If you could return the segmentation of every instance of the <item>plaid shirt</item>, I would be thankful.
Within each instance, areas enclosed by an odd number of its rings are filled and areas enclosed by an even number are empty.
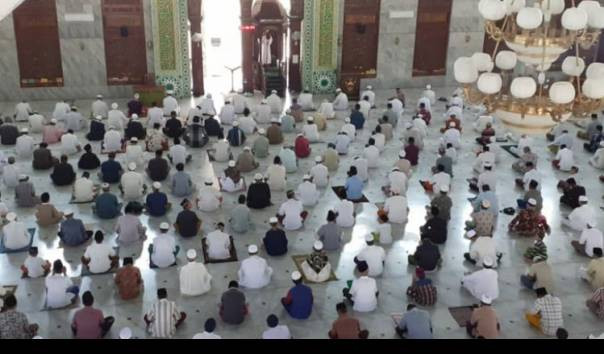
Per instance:
[[[430,306],[435,304],[437,300],[437,289],[432,284],[431,280],[427,279],[424,279],[413,282],[415,283],[407,289],[407,295],[412,298],[414,302],[421,306]]]
[[[562,307],[560,299],[547,294],[543,297],[536,300],[532,313],[539,313],[541,317],[540,323],[542,332],[547,335],[555,337],[557,329],[563,327]]]
[[[525,209],[520,212],[511,222],[509,225],[510,230],[515,232],[521,236],[532,237],[537,236],[542,239],[545,235],[550,229],[545,217],[533,210]]]
[[[596,290],[592,296],[591,301],[595,302],[598,306],[597,311],[596,309],[596,314],[600,319],[604,319],[604,288],[600,288]]]

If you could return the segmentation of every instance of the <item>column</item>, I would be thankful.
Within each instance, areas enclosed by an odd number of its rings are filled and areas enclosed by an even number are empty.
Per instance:
[[[193,95],[198,98],[204,94],[203,69],[203,61],[202,42],[200,37],[198,41],[192,40],[191,49],[192,47],[192,67],[193,89]],[[202,32],[202,0],[188,0],[188,11],[190,26],[191,39],[193,39],[195,34]]]
[[[254,21],[252,17],[252,4],[253,0],[240,0],[241,8],[241,20],[242,42],[242,65],[243,87],[243,91],[246,93],[253,93],[254,89],[253,66],[254,34],[255,29],[254,25]]]
[[[304,15],[304,0],[291,0],[290,21],[289,19],[290,27],[290,47],[289,70],[289,91],[302,92],[301,72],[301,25]]]

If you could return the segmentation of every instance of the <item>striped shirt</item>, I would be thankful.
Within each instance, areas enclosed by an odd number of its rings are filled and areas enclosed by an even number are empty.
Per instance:
[[[176,303],[165,299],[161,299],[156,303],[154,304],[152,308],[147,314],[147,318],[150,322],[150,332],[153,337],[158,338],[171,338],[174,334],[176,330],[176,322],[180,319],[181,315]]]

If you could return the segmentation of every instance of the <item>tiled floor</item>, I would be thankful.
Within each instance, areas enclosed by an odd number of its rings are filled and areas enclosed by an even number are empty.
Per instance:
[[[322,225],[327,211],[337,199],[330,188],[324,190],[319,205],[310,210],[310,218],[302,231],[288,233],[290,248],[288,256],[274,258],[263,254],[275,271],[269,287],[259,290],[244,290],[250,304],[251,314],[241,326],[226,325],[219,321],[216,332],[225,338],[258,338],[265,328],[265,317],[274,312],[289,326],[294,338],[324,338],[336,316],[335,304],[341,300],[341,290],[353,275],[353,258],[364,245],[364,235],[375,227],[375,204],[358,205],[356,227],[345,231],[346,243],[342,250],[328,255],[339,280],[311,287],[316,301],[310,319],[303,321],[291,319],[283,309],[279,300],[291,285],[290,272],[295,269],[290,255],[309,253],[315,232]],[[55,229],[39,229],[34,242],[44,257],[51,260],[59,258],[68,262],[69,274],[83,291],[91,290],[96,297],[96,304],[107,315],[116,316],[116,322],[108,337],[116,338],[120,328],[130,326],[138,337],[146,337],[142,317],[154,301],[157,287],[169,288],[169,298],[177,301],[190,316],[175,337],[188,338],[201,331],[205,319],[218,316],[218,302],[229,281],[236,278],[239,263],[215,264],[207,266],[213,277],[211,292],[199,297],[189,298],[178,295],[177,267],[164,270],[149,270],[146,249],[162,221],[174,221],[179,208],[175,208],[164,218],[141,217],[151,230],[151,237],[142,245],[121,249],[121,256],[134,255],[144,277],[145,291],[137,300],[125,302],[117,296],[111,275],[80,277],[81,265],[79,259],[85,248],[67,249],[59,248]],[[378,280],[380,295],[377,311],[366,314],[356,314],[364,327],[370,329],[370,338],[395,338],[394,326],[388,314],[403,311],[407,304],[405,290],[411,281],[412,268],[407,266],[407,254],[414,251],[419,239],[418,229],[424,219],[424,207],[429,200],[417,181],[429,177],[429,168],[434,164],[439,134],[436,130],[443,125],[444,103],[438,102],[434,108],[433,121],[419,167],[412,176],[408,193],[410,212],[409,223],[403,228],[393,228],[394,244],[386,247],[387,257],[385,272]],[[473,298],[459,286],[464,273],[474,269],[462,261],[470,243],[462,237],[463,224],[470,212],[466,179],[471,177],[475,133],[469,126],[475,115],[467,109],[464,119],[463,145],[455,171],[451,195],[454,205],[447,244],[443,246],[444,266],[434,277],[439,293],[438,303],[430,309],[436,338],[465,338],[465,330],[456,325],[447,307],[473,304]],[[589,261],[576,255],[568,243],[577,236],[560,227],[560,211],[556,186],[558,179],[568,176],[552,170],[544,138],[536,137],[537,152],[540,156],[539,168],[544,176],[544,212],[554,232],[546,240],[557,287],[556,295],[562,298],[565,326],[573,338],[604,332],[604,324],[589,313],[583,303],[591,292],[589,286],[578,278],[578,268]],[[542,336],[529,327],[523,318],[523,313],[535,300],[533,293],[520,288],[519,277],[527,267],[521,255],[532,241],[510,237],[505,230],[511,217],[501,214],[495,236],[498,250],[504,253],[499,273],[500,296],[494,304],[502,326],[501,338],[533,338]],[[26,312],[30,320],[40,324],[40,336],[52,338],[71,338],[69,325],[74,309],[41,311],[44,301],[43,279],[21,280],[19,268],[26,254],[0,255],[0,285],[18,284],[19,310]],[[373,204],[385,200],[381,188],[402,144],[395,138],[382,154],[379,169],[371,171],[365,194]],[[235,234],[235,243],[240,259],[246,254],[246,245],[259,242],[267,228],[267,221],[285,198],[284,193],[275,193],[273,199],[274,207],[261,211],[253,211],[254,228],[245,234]],[[513,180],[515,176],[510,167],[514,158],[502,150],[497,171],[499,180],[497,189],[501,207],[512,206],[521,192],[514,188]],[[55,204],[60,209],[66,208],[71,195],[70,188],[57,188],[51,184],[47,173],[31,172],[31,161],[17,161],[23,172],[31,176],[38,192],[49,191]],[[579,182],[586,186],[590,199],[599,206],[603,187],[596,177],[600,174],[586,163],[588,156],[577,142],[574,148],[580,165]],[[197,182],[207,175],[219,174],[226,166],[222,163],[210,163],[203,151],[196,151],[193,162],[187,168]],[[229,208],[235,203],[237,194],[225,194],[225,202],[221,211],[210,214],[198,212],[203,220],[203,234],[211,231],[214,223],[226,219]],[[349,155],[341,163],[339,171],[332,175],[332,185],[343,184],[351,158],[361,151],[368,138],[369,128],[356,141]],[[76,208],[78,217],[106,231],[110,242],[114,242],[113,228],[115,221],[99,221],[93,216],[89,205],[69,205]],[[312,157],[300,161],[299,172],[288,176],[288,186],[293,189],[313,164],[314,157],[325,149],[326,144],[314,144]],[[330,141],[344,122],[341,114],[323,134],[324,140]],[[36,225],[32,209],[18,209],[21,220],[32,226]],[[177,239],[184,251],[192,247],[200,251],[200,236],[192,240]],[[53,102],[33,102],[33,106],[45,115],[52,110]],[[2,199],[12,210],[14,204],[12,193],[1,185]],[[418,90],[407,90],[409,107],[414,105],[419,95]],[[0,112],[11,113],[15,103],[1,102]],[[384,106],[372,111],[371,130]],[[272,158],[261,159],[260,171],[264,172]],[[453,90],[441,88],[436,91],[439,96],[447,96]],[[89,101],[79,101],[78,105],[88,114]],[[379,102],[390,96],[391,92],[378,92]],[[12,147],[0,147],[5,154],[12,154]],[[292,142],[296,134],[288,134],[287,141]],[[182,251],[178,264],[186,262]],[[183,100],[183,106],[188,107],[192,100]],[[277,153],[277,147],[271,147],[271,154]],[[249,181],[255,171],[245,176]],[[121,107],[125,106],[125,100],[119,100]],[[70,159],[74,165],[77,161],[75,157]],[[408,112],[403,119],[411,119]],[[98,142],[93,148],[99,152]],[[171,203],[180,203],[172,198]]]

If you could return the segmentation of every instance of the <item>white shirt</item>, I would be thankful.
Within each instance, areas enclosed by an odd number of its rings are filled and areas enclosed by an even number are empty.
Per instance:
[[[267,264],[266,260],[256,255],[253,255],[242,261],[241,266],[238,272],[240,286],[241,285],[246,288],[255,289],[261,288],[269,284],[273,270]]]
[[[378,148],[374,145],[370,145],[364,149],[364,151],[363,155],[367,161],[368,165],[368,168],[377,168],[379,163],[379,158],[380,152]]]
[[[265,330],[262,335],[262,339],[275,339],[279,340],[280,339],[282,340],[291,339],[291,334],[289,328],[285,325],[279,325],[275,327]]]
[[[477,265],[482,267],[483,259],[487,257],[493,260],[497,259],[495,244],[493,237],[481,236],[476,239],[470,246],[470,257],[477,262]]]
[[[384,209],[388,214],[388,218],[391,223],[395,223],[402,224],[406,223],[408,214],[408,209],[407,200],[404,196],[400,195],[394,195],[385,200]]]
[[[147,127],[148,129],[152,129],[156,123],[159,123],[162,127],[165,125],[165,121],[163,115],[163,111],[161,108],[157,107],[153,107],[148,110],[148,116]]]
[[[45,120],[44,116],[43,116],[39,114],[34,114],[29,116],[28,120],[30,128],[30,133],[40,133],[43,131]]]
[[[580,244],[584,244],[586,253],[589,257],[593,257],[593,248],[604,248],[603,235],[601,231],[597,229],[593,228],[585,228],[582,232],[579,241]]]
[[[392,111],[398,115],[400,116],[400,114],[404,111],[404,107],[402,101],[397,98],[395,98],[392,100],[388,102],[392,105]],[[394,122],[389,122],[392,123]]]
[[[172,96],[166,96],[163,100],[163,112],[164,116],[170,116],[173,111],[177,113],[178,115],[179,109],[179,105],[177,100]]]
[[[213,99],[211,98],[206,97],[201,100],[199,105],[203,114],[209,115],[213,115],[212,116],[216,115],[216,111]]]
[[[276,94],[271,94],[271,95],[267,97],[267,103],[271,110],[271,113],[276,114],[277,114],[281,113],[282,109],[282,101],[280,97]]]
[[[314,108],[313,99],[313,95],[310,93],[301,93],[298,97],[297,101],[300,106],[302,106],[303,111],[304,110],[313,110]]]
[[[27,230],[24,223],[17,221],[12,221],[7,224],[2,228],[3,236],[3,243],[6,248],[14,250],[23,248],[29,245],[31,236]]]
[[[33,157],[34,144],[34,140],[31,136],[27,135],[22,135],[17,138],[15,147],[16,151],[18,157],[24,159]]]
[[[104,138],[104,151],[108,153],[111,152],[116,152],[121,151],[122,147],[122,138],[120,133],[116,130],[110,130],[105,133]]]
[[[221,124],[231,125],[236,119],[235,108],[232,104],[225,104],[222,108],[220,114],[220,118]]]
[[[323,102],[320,106],[318,112],[318,113],[323,115],[326,119],[331,119],[335,117],[334,107],[332,103],[328,102]]]
[[[172,162],[174,166],[178,165],[179,163],[186,164],[187,155],[187,151],[185,147],[181,144],[177,144],[179,145],[174,145],[170,148],[169,152],[169,156],[172,158]]]
[[[231,244],[229,235],[217,229],[207,235],[206,240],[207,245],[208,249],[208,256],[213,259],[226,259],[230,257],[230,246]]]
[[[75,181],[74,186],[74,197],[75,201],[80,202],[91,201],[94,197],[94,185],[92,181],[88,178],[80,177]]]
[[[270,123],[271,117],[271,107],[267,104],[262,104],[257,106],[256,105],[256,109],[254,115],[257,122],[261,124],[266,124]]]
[[[463,108],[463,100],[462,98],[458,96],[455,96],[450,98],[450,105],[452,106],[456,106],[462,108]]]
[[[257,124],[253,117],[249,116],[244,116],[239,118],[239,127],[245,134],[249,135],[253,134],[253,133],[257,126]]]
[[[305,181],[299,185],[296,191],[296,197],[302,202],[303,206],[313,206],[317,204],[320,194],[316,186],[313,182]]]
[[[537,190],[541,190],[541,183],[542,177],[540,173],[534,168],[529,171],[526,172],[523,177],[523,182],[525,190],[526,191],[528,191],[531,180],[535,180],[538,184]]]
[[[427,97],[430,101],[431,104],[435,104],[436,102],[436,96],[435,91],[434,91],[431,89],[426,89],[425,91],[424,89],[422,96]]]
[[[414,127],[418,129],[423,139],[424,138],[427,136],[427,125],[425,121],[423,119],[417,118],[418,119],[413,119],[412,124],[413,122]],[[418,144],[417,141],[416,144]]]
[[[588,204],[584,204],[574,209],[568,216],[569,221],[574,225],[576,229],[582,230],[586,228],[588,222],[595,224],[597,220],[596,214],[593,208]]]
[[[380,276],[383,272],[384,264],[383,264],[386,258],[386,254],[383,248],[375,245],[372,245],[365,248],[358,254],[357,259],[360,261],[366,261],[369,266],[368,273],[370,277],[375,277]]]
[[[79,144],[78,138],[73,134],[67,133],[61,137],[61,145],[62,153],[66,155],[72,155],[77,153],[78,151],[77,147]]]
[[[221,336],[217,335],[213,333],[209,333],[204,331],[205,332],[199,333],[194,335],[192,339],[222,339]]]
[[[354,211],[354,203],[348,200],[344,199],[337,202],[336,203],[334,210],[337,214],[336,222],[338,226],[347,228],[353,226],[355,222]]]
[[[91,273],[103,273],[108,271],[111,267],[111,261],[109,257],[115,256],[115,250],[110,246],[106,244],[99,244],[95,242],[88,246],[84,254],[84,258],[90,259],[88,266]]]
[[[391,191],[393,191],[397,192],[402,195],[406,195],[407,189],[407,176],[404,172],[398,171],[394,171],[390,173],[388,178],[390,183],[390,187]]]
[[[367,276],[362,276],[359,278],[354,280],[350,289],[350,293],[354,302],[353,310],[359,312],[369,312],[375,310],[377,306],[377,300],[376,293],[378,292],[377,285],[375,279],[371,278]]]
[[[35,257],[28,255],[23,265],[27,268],[28,272],[28,277],[33,278],[38,278],[43,276],[45,271],[43,267],[46,263],[42,258],[37,256]]]
[[[92,103],[91,108],[92,113],[94,117],[101,116],[104,118],[107,118],[109,110],[107,103],[101,100],[97,100]]]
[[[176,245],[176,242],[173,236],[166,234],[159,234],[153,241],[153,252],[151,255],[151,260],[157,267],[161,268],[165,268],[170,266],[175,263],[176,259],[174,254]]]
[[[227,140],[220,140],[215,143],[213,147],[215,151],[214,157],[217,162],[224,162],[229,160],[230,150],[230,146]]]
[[[495,166],[496,155],[495,157],[495,155],[491,150],[483,152],[477,157],[477,159],[475,163],[476,168],[474,168],[480,172],[484,171],[484,165],[486,164],[490,164],[491,166]]]
[[[32,111],[30,104],[26,102],[21,102],[16,105],[15,109],[16,121],[18,122],[23,121],[27,121],[29,117],[29,114],[33,112]]]
[[[375,105],[375,93],[371,90],[366,90],[361,93],[360,98],[364,100],[365,97],[368,97],[370,103],[372,107]]]
[[[4,184],[5,184],[7,188],[15,188],[18,184],[19,183],[18,179],[20,175],[20,169],[15,165],[17,164],[9,164],[4,167],[2,176],[3,178]]]
[[[349,106],[349,102],[348,97],[345,93],[341,92],[340,92],[335,98],[333,102],[334,109],[340,111],[344,110],[348,110]]]
[[[56,103],[54,111],[52,116],[53,118],[59,120],[57,121],[62,121],[65,119],[65,115],[70,111],[70,105],[65,102],[61,101]]]
[[[136,199],[142,196],[144,181],[142,174],[134,171],[130,171],[125,173],[121,177],[121,184],[124,191],[123,197],[126,199]]]
[[[497,176],[494,171],[490,170],[490,171],[486,170],[485,171],[479,174],[477,184],[478,188],[482,191],[482,186],[485,185],[489,185],[491,191],[495,192],[496,190],[497,180]]]
[[[453,145],[453,147],[458,148],[461,146],[461,135],[460,131],[455,128],[448,128],[443,134],[443,139],[446,145],[447,144],[449,143]]]
[[[356,128],[353,124],[349,123],[346,123],[342,126],[341,131],[346,132],[348,137],[352,140],[354,140],[356,135]]]
[[[198,296],[208,292],[211,288],[211,281],[212,277],[208,272],[206,268],[202,263],[189,261],[189,263],[181,268],[179,276],[180,280],[180,293],[184,295],[193,296]]]
[[[377,231],[380,235],[379,240],[380,244],[391,244],[392,242],[392,228],[390,223],[383,223],[377,225]]]
[[[364,116],[367,121],[369,118],[369,113],[371,109],[372,106],[370,102],[363,100],[357,103],[360,105],[360,111]]]
[[[107,129],[111,127],[119,131],[122,131],[127,121],[127,118],[122,111],[118,110],[112,110],[108,112]]]
[[[297,230],[303,226],[303,220],[300,214],[304,211],[302,202],[295,199],[289,199],[281,205],[278,214],[280,215],[284,215],[283,223],[285,230]]]
[[[235,113],[238,114],[242,114],[245,109],[247,106],[245,97],[239,94],[235,94],[232,98],[233,105],[235,108]]]
[[[498,284],[498,273],[492,269],[482,269],[468,275],[464,276],[462,281],[463,285],[476,299],[480,300],[483,295],[485,295],[494,300],[498,297],[499,293]]]
[[[197,117],[202,118],[203,114],[203,112],[199,106],[197,106],[190,109],[187,116],[187,123],[190,124],[191,124],[194,118]],[[162,114],[163,116],[163,111]]]
[[[573,145],[573,137],[568,133],[563,133],[557,137],[553,142],[554,143],[551,144],[560,146],[562,145],[566,145],[566,147],[572,147]]]
[[[61,308],[66,306],[70,304],[72,299],[75,295],[72,293],[67,293],[66,290],[74,284],[71,279],[61,274],[56,274],[50,276],[45,279],[45,286],[47,291],[46,304],[48,308]]]
[[[439,172],[435,174],[432,176],[433,190],[438,191],[442,190],[442,186],[443,188],[445,186],[450,187],[451,181],[451,176],[447,173],[443,171],[444,172]],[[479,186],[480,184],[480,175],[479,177]]]
[[[285,166],[281,165],[271,164],[267,169],[266,175],[268,179],[267,182],[271,190],[283,190],[286,185],[286,171]]]
[[[329,181],[329,173],[328,169],[325,165],[321,164],[318,164],[312,167],[310,171],[310,175],[313,177],[313,181],[317,186],[318,187],[325,187],[328,185]]]
[[[555,160],[559,160],[559,167],[561,171],[570,171],[574,165],[574,156],[573,151],[568,148],[564,148],[564,149],[559,150],[556,155]]]
[[[303,126],[302,130],[304,135],[309,141],[310,142],[317,142],[320,138],[318,128],[316,124],[307,124]]]
[[[381,133],[376,133],[371,136],[375,141],[375,145],[381,153],[384,149],[385,145],[386,138],[385,140],[385,135]]]
[[[126,158],[127,164],[131,163],[135,163],[137,166],[137,168],[143,165],[144,165],[144,158],[143,160],[144,153],[143,148],[141,145],[137,144],[133,145],[129,144],[126,149]]]
[[[217,210],[220,206],[220,201],[221,193],[212,186],[205,186],[200,188],[198,196],[199,200],[197,205],[199,210],[206,212],[211,212]]]

